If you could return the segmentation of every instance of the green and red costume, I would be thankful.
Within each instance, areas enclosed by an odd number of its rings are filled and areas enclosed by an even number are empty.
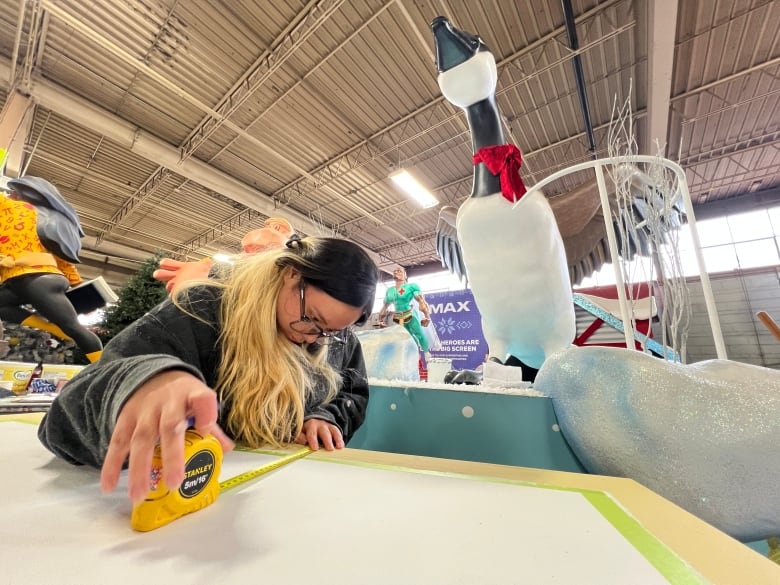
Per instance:
[[[416,342],[421,351],[428,352],[429,348],[429,344],[424,332],[421,324],[412,308],[411,303],[415,297],[421,295],[421,290],[418,285],[411,283],[405,283],[387,290],[384,301],[386,305],[394,305],[393,321],[404,326]]]

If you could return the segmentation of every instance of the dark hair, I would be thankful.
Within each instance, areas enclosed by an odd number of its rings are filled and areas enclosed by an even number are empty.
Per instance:
[[[361,316],[355,324],[362,325],[371,315],[375,299],[379,273],[377,266],[365,251],[355,243],[343,239],[328,237],[310,237],[302,238],[294,236],[286,243],[286,247],[297,252],[297,256],[288,256],[278,259],[282,266],[291,266],[300,271],[304,284],[310,284],[336,299],[351,306],[361,308]]]

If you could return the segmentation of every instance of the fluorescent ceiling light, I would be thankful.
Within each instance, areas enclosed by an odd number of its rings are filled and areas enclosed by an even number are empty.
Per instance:
[[[212,256],[212,259],[216,262],[220,262],[233,263],[234,259],[234,255],[223,253],[217,253]]]
[[[402,169],[389,174],[389,177],[403,190],[416,201],[421,204],[423,208],[429,208],[438,205],[439,201],[406,170]]]

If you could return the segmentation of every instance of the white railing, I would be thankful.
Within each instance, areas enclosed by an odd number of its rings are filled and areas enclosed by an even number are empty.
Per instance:
[[[558,179],[570,174],[589,169],[594,170],[600,195],[609,248],[615,275],[617,292],[623,324],[626,345],[629,349],[634,346],[634,328],[632,324],[631,312],[626,295],[625,282],[621,263],[617,261],[619,257],[616,238],[604,175],[604,167],[624,163],[629,161],[614,161],[609,159],[598,159],[569,167],[553,174],[529,188],[529,193],[540,189]],[[662,165],[676,175],[679,192],[683,201],[695,253],[704,296],[718,359],[727,359],[726,351],[710,281],[705,265],[692,204],[684,171],[679,165],[668,159],[644,155],[635,155],[629,160],[633,163],[642,163],[650,165]]]

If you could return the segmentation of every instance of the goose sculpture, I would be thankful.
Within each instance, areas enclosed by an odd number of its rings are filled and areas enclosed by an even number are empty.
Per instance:
[[[493,55],[480,37],[458,30],[444,17],[437,17],[430,23],[435,42],[439,86],[445,98],[465,112],[471,133],[474,158],[473,187],[470,197],[457,210],[456,226],[459,249],[455,253],[465,266],[474,297],[482,318],[483,332],[493,357],[504,363],[513,358],[537,370],[550,355],[569,346],[575,337],[576,325],[565,248],[549,203],[541,190],[527,195],[518,171],[521,161],[519,150],[505,140],[495,96],[497,70]]]
[[[455,29],[445,17],[437,17],[431,24],[435,39],[440,87],[445,98],[465,111],[471,130],[475,164],[473,193],[458,209],[446,208],[441,211],[436,244],[443,263],[470,281],[492,355],[512,356],[539,369],[533,388],[552,400],[564,436],[588,472],[633,478],[744,543],[780,534],[780,465],[770,449],[780,432],[780,371],[727,360],[713,360],[687,365],[660,359],[629,349],[570,346],[574,330],[570,276],[580,278],[608,258],[601,231],[592,226],[604,224],[591,185],[584,185],[550,205],[538,189],[526,194],[518,179],[519,156],[504,140],[494,96],[496,77],[495,61],[480,37]],[[656,190],[646,176],[627,168],[624,177],[638,196],[631,212],[644,213],[643,207],[655,205]],[[622,247],[632,253],[645,253],[646,243],[640,234]],[[683,215],[672,213],[667,221],[674,225]]]

